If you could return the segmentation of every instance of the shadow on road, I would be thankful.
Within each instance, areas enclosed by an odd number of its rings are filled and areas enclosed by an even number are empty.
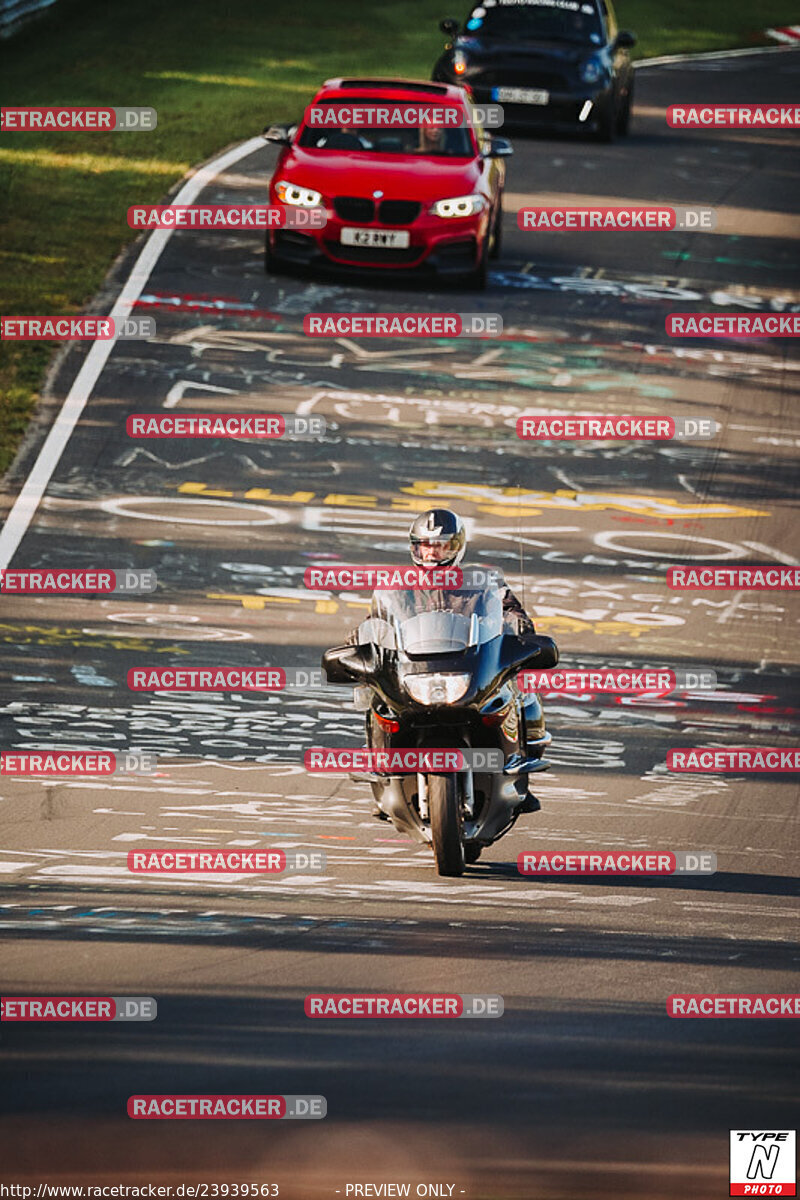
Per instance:
[[[602,876],[548,875],[524,876],[525,881],[537,885],[578,883],[582,886],[632,888],[636,890],[698,891],[703,892],[796,897],[800,895],[800,878],[789,876],[726,872],[718,872],[707,876]],[[516,863],[485,862],[477,864],[467,870],[469,877],[502,878],[509,881],[521,879]],[[548,849],[539,847],[536,854],[546,854]],[[603,855],[603,849],[594,852]]]
[[[220,909],[177,907],[191,896],[173,889],[160,908],[151,894],[148,907],[126,907],[125,899],[116,907],[111,896],[93,888],[94,902],[82,906],[65,903],[78,889],[60,888],[58,909],[47,906],[40,896],[34,908],[24,893],[5,892],[0,913],[0,937],[50,942],[136,943],[196,945],[201,943],[308,954],[391,956],[475,960],[539,959],[592,960],[614,963],[647,961],[782,970],[793,969],[798,960],[798,942],[744,937],[706,936],[691,927],[685,934],[604,930],[590,924],[571,924],[569,928],[553,928],[552,912],[536,920],[537,906],[545,909],[541,882],[518,877],[521,886],[532,887],[531,907],[519,919],[462,921],[403,916],[305,916],[245,913]],[[653,880],[627,880],[624,886],[651,887]],[[593,884],[609,886],[612,880],[592,880]],[[565,886],[565,881],[552,881],[554,889]]]

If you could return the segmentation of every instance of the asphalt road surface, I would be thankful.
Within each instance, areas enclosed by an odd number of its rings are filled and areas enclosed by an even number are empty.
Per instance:
[[[153,1024],[3,1026],[5,1166],[9,1178],[82,1182],[277,1182],[289,1198],[341,1196],[350,1183],[448,1184],[456,1197],[725,1196],[729,1130],[796,1126],[797,1033],[789,1020],[669,1020],[664,1005],[670,993],[794,992],[797,967],[797,777],[668,774],[664,761],[671,746],[796,745],[798,600],[790,593],[670,593],[665,568],[695,562],[797,564],[798,359],[787,340],[668,340],[663,321],[669,311],[797,311],[798,135],[790,132],[668,130],[663,109],[676,101],[796,100],[800,55],[790,50],[651,67],[637,73],[637,113],[630,139],[612,146],[517,136],[508,174],[504,248],[484,295],[377,278],[264,277],[260,238],[224,232],[174,234],[145,283],[133,312],[157,318],[156,340],[116,344],[13,559],[14,567],[148,567],[159,574],[158,593],[136,597],[3,599],[3,748],[62,746],[157,750],[158,774],[87,783],[2,779],[0,897],[4,995],[155,995],[160,1013]],[[321,653],[361,620],[368,596],[307,593],[302,572],[311,562],[403,562],[412,514],[436,502],[459,508],[469,523],[473,561],[500,566],[566,664],[713,666],[721,687],[642,703],[591,694],[546,700],[553,767],[536,788],[543,805],[459,879],[437,878],[430,853],[374,819],[367,785],[302,771],[308,745],[361,745],[361,718],[343,687],[273,695],[134,695],[125,684],[130,666],[318,666]],[[529,234],[515,226],[519,205],[558,198],[713,205],[720,221],[714,233]],[[520,443],[513,432],[518,414],[550,411],[713,417],[723,425],[717,439],[676,444]],[[500,311],[503,339],[445,341],[306,340],[301,321],[307,311]],[[305,993],[367,990],[503,994],[501,1020],[312,1022],[302,1014]],[[274,442],[133,441],[124,435],[127,414],[163,410],[322,414],[325,439]],[[329,1114],[324,1122],[130,1122],[124,1105],[135,1092],[324,1094]],[[718,874],[677,879],[532,880],[515,870],[523,849],[713,850]],[[171,846],[324,849],[325,872],[287,877],[134,877],[125,868],[128,850]],[[262,145],[207,183],[203,201],[262,202],[275,151]],[[4,495],[8,508],[86,354],[70,350]],[[96,311],[108,311],[141,246],[118,263]]]

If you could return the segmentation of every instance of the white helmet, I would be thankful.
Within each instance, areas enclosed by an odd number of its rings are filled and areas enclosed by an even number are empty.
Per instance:
[[[412,524],[409,533],[411,557],[415,564],[422,566],[443,565],[457,565],[462,559],[466,549],[466,535],[462,519],[455,513],[448,509],[436,508],[427,511],[419,515]],[[427,560],[423,555],[424,546],[432,549]]]

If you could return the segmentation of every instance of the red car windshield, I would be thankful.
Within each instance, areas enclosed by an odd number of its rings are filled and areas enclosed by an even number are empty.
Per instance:
[[[473,158],[475,151],[470,132],[467,127],[443,128],[433,126],[384,128],[378,127],[316,126],[304,125],[297,143],[301,148],[343,152],[365,152],[375,155],[404,155],[458,158]]]

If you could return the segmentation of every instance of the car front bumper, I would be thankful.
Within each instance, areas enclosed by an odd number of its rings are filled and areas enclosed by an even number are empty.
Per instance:
[[[442,276],[466,274],[477,267],[481,248],[488,235],[490,214],[488,210],[469,218],[439,218],[423,212],[410,226],[390,226],[373,223],[357,227],[379,231],[405,229],[409,234],[409,247],[396,248],[344,245],[341,240],[342,229],[354,226],[342,220],[330,208],[327,212],[328,221],[324,229],[305,232],[287,229],[271,231],[267,234],[271,251],[275,257],[288,263],[315,265],[325,264],[354,270],[373,269],[394,271],[403,270],[428,269]]]
[[[588,86],[568,92],[550,92],[548,104],[541,105],[500,102],[493,98],[495,87],[482,86],[479,82],[471,85],[477,104],[502,104],[505,125],[518,128],[547,129],[562,131],[595,131],[614,102],[614,89],[611,83],[602,88]],[[588,112],[584,112],[587,101],[590,105]],[[531,86],[521,82],[520,87]]]

